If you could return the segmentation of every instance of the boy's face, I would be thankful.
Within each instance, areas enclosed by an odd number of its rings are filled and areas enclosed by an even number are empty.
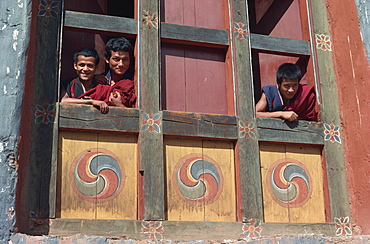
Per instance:
[[[117,75],[122,76],[126,73],[130,66],[130,56],[129,52],[121,51],[111,51],[111,58],[110,56],[109,60],[105,59],[106,61],[109,65],[110,70],[116,74]]]
[[[81,81],[88,81],[92,80],[95,74],[96,66],[95,61],[96,61],[94,57],[86,57],[82,55],[79,55],[77,58],[77,62],[78,63],[74,62],[74,69],[76,70],[77,74]]]
[[[283,80],[281,84],[279,86],[279,90],[284,99],[291,99],[294,97],[298,90],[299,84],[299,80],[297,79],[287,79],[283,78]]]

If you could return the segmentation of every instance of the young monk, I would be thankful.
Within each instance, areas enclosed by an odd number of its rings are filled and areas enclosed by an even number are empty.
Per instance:
[[[92,99],[83,95],[85,92],[95,88],[98,85],[94,78],[97,64],[99,63],[100,59],[98,54],[94,48],[85,47],[78,50],[73,56],[74,60],[73,64],[77,74],[77,78],[69,82],[66,89],[65,93],[61,100],[62,103],[83,104],[89,104],[98,107],[102,113],[108,113],[108,105],[106,102]]]
[[[110,86],[99,84],[93,89],[82,95],[84,96],[88,96],[95,100],[100,100],[106,102],[108,105],[122,107],[129,107],[131,108],[135,106],[136,99],[136,95],[134,87],[134,82],[132,79],[132,74],[129,74],[130,66],[133,55],[133,48],[129,41],[126,38],[120,37],[111,39],[107,42],[105,50],[105,61],[109,66],[109,70],[106,76],[96,78],[99,79],[99,83],[105,83]]]
[[[277,85],[273,86],[273,85],[266,86],[262,88],[262,95],[256,106],[256,116],[264,118],[278,118],[290,121],[295,121],[300,119],[304,120],[317,121],[317,112],[315,111],[316,99],[315,91],[313,86],[302,84],[300,84],[301,75],[301,71],[297,65],[290,63],[284,63],[278,67],[276,77],[277,81]]]

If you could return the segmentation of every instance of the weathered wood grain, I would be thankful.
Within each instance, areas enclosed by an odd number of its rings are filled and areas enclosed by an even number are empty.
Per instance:
[[[165,205],[165,193],[164,170],[163,147],[163,138],[162,129],[159,131],[151,131],[147,129],[140,131],[139,139],[140,151],[140,168],[144,173],[144,193],[139,193],[144,195],[144,220],[162,220],[166,217],[164,211]],[[159,59],[160,37],[158,28],[154,27],[144,21],[141,23],[142,27],[140,30],[139,37],[140,48],[142,56],[140,57],[143,68],[139,71],[142,78],[140,84],[140,88],[141,102],[140,106],[141,112],[141,121],[145,121],[146,115],[155,114],[162,116],[159,111],[160,81],[160,68]],[[150,0],[142,0],[142,12],[138,19],[142,19],[144,16],[152,14],[150,18],[152,19],[159,16],[159,2]]]
[[[80,235],[102,236],[110,238],[141,239],[150,239],[148,234],[143,233],[143,226],[149,226],[149,222],[143,221],[113,220],[101,220],[53,219],[49,235],[63,236]],[[207,222],[185,221],[167,221],[163,222],[155,222],[159,226],[163,226],[163,234],[155,233],[157,239],[161,239],[186,240],[194,240],[217,239],[221,240],[230,239],[238,239],[241,237],[243,224],[236,222]],[[287,235],[304,235],[308,233],[314,233],[318,235],[323,235],[332,236],[335,229],[335,224],[331,223],[309,224],[305,224],[295,223],[291,224],[287,223],[261,223],[262,236]]]
[[[228,31],[224,30],[204,28],[205,27],[199,27],[182,25],[166,23],[161,23],[161,30],[160,34],[163,41],[168,42],[179,42],[185,44],[199,45],[206,46],[218,46],[226,48],[229,44]]]
[[[347,185],[346,164],[344,155],[343,136],[341,145],[337,142],[325,141],[324,145],[328,182],[330,204],[330,208],[332,220],[336,217],[350,216],[350,209]],[[321,88],[322,102],[320,107],[321,115],[321,121],[328,124],[340,126],[341,124],[339,105],[338,98],[335,69],[334,66],[332,52],[317,50],[317,64],[319,68],[319,77]],[[313,31],[315,34],[324,34],[330,36],[331,29],[328,22],[328,18],[325,4],[316,0],[315,4],[311,4],[313,21],[315,25]]]
[[[322,123],[303,121],[289,122],[284,120],[278,119],[261,118],[257,118],[258,136],[259,141],[281,142],[288,143],[309,144],[324,145],[324,138],[322,126]]]
[[[284,38],[268,36],[267,35],[251,34],[251,45],[252,49],[262,52],[267,53],[277,54],[289,56],[311,56],[310,46],[310,42],[308,41],[299,40]]]
[[[168,220],[197,221],[236,221],[235,177],[234,172],[234,142],[196,139],[172,138],[165,138],[166,169],[167,177],[167,211]],[[205,183],[205,192],[200,198],[204,200],[200,202],[181,193],[179,184],[178,183],[180,178],[190,189],[186,193],[190,194],[190,190],[194,192],[196,187],[185,182],[194,180]],[[179,164],[192,157],[195,157],[191,160],[201,159],[210,161],[216,168],[206,166],[202,170],[196,166],[193,168],[198,172],[191,175],[191,170],[184,170],[189,174],[177,174],[180,170]],[[212,192],[216,192],[215,198],[210,202],[209,196],[212,196]],[[219,184],[218,185],[212,184],[212,180],[216,180]],[[210,177],[205,176],[209,174]],[[200,173],[199,177],[197,173]]]
[[[29,84],[30,89],[27,92],[31,94],[32,99],[26,103],[33,112],[39,111],[43,111],[52,115],[45,118],[42,122],[32,119],[32,123],[30,123],[30,135],[31,141],[29,151],[26,182],[23,183],[28,187],[22,190],[27,196],[27,203],[22,203],[25,207],[25,212],[43,213],[44,217],[49,215],[54,216],[54,209],[49,205],[55,203],[55,198],[49,194],[55,194],[55,182],[52,175],[52,169],[55,173],[55,169],[53,164],[55,148],[53,142],[55,140],[54,136],[55,128],[53,123],[55,119],[51,119],[56,111],[54,106],[57,99],[58,75],[58,61],[59,39],[61,16],[57,18],[48,18],[35,15],[37,24],[34,29],[35,34],[32,46],[35,52],[34,62],[31,66],[30,72],[32,79]],[[41,116],[36,116],[39,120]]]
[[[99,133],[68,131],[60,132],[59,155],[59,168],[60,172],[58,182],[60,187],[58,217],[65,218],[98,219],[136,219],[137,215],[137,135],[128,135],[108,133]],[[110,162],[99,161],[97,166],[105,164],[104,172],[97,172],[104,176],[105,190],[117,184],[117,186],[110,194],[105,196],[98,200],[98,185],[95,186],[95,193],[84,191],[80,193],[75,182],[75,175],[70,172],[80,172],[79,176],[86,174],[88,169],[83,167],[78,167],[75,160],[80,160],[81,154],[87,153],[95,150],[113,157],[119,168],[115,168],[113,164],[108,164]],[[92,173],[91,178],[98,177]],[[90,169],[90,165],[85,166]],[[113,168],[106,167],[108,165]],[[91,199],[95,197],[95,201]]]
[[[123,33],[127,34],[136,35],[137,33],[137,20],[135,19],[120,17],[96,14],[71,11],[65,11],[64,27],[68,28],[79,29],[83,29],[92,32],[107,32],[113,34]]]
[[[163,133],[166,135],[191,136],[196,137],[210,138],[233,139],[237,139],[236,117],[234,116],[193,113],[163,111]]]
[[[263,220],[262,192],[261,185],[260,168],[258,144],[257,138],[251,138],[244,137],[238,139],[236,146],[236,157],[237,171],[240,175],[239,179],[241,200],[238,207],[242,211],[239,215],[242,220],[252,219]],[[240,38],[234,35],[233,36],[234,47],[232,56],[234,57],[233,68],[235,71],[235,81],[237,102],[236,105],[237,116],[239,117],[238,125],[255,124],[255,117],[253,97],[253,86],[251,54],[251,49],[250,38]],[[248,10],[246,0],[237,0],[231,2],[233,6],[229,6],[232,10],[232,18],[234,22],[232,26],[236,23],[240,23],[248,26],[249,19],[247,17]],[[249,34],[249,27],[246,32]],[[230,31],[235,32],[231,28]]]
[[[295,145],[288,145],[272,143],[260,143],[260,148],[261,166],[264,204],[264,222],[273,222],[284,223],[288,222],[293,223],[325,223],[325,214],[323,186],[323,173],[321,163],[321,148],[313,146]],[[271,180],[271,167],[277,162],[291,159],[296,160],[304,166],[307,177],[307,182],[304,184],[298,185],[294,183],[297,188],[298,193],[300,197],[309,196],[308,200],[301,206],[294,206],[294,202],[284,205],[279,204],[279,200],[275,199],[273,192],[269,188]],[[288,192],[283,192],[286,187],[280,186],[282,189],[280,197],[284,195],[288,199],[292,197]],[[306,192],[304,188],[305,184],[309,186]],[[278,174],[282,177],[285,177],[281,174]],[[295,175],[299,177],[299,174]]]
[[[120,108],[110,107],[108,114],[103,114],[96,108],[92,106],[88,105],[77,105],[61,104],[60,107],[59,120],[59,124],[60,128],[65,129],[85,130],[96,131],[109,131],[124,132],[139,133],[139,110],[130,108]]]

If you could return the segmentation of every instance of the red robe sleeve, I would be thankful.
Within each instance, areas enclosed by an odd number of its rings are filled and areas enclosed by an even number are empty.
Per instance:
[[[134,83],[133,81],[128,79],[124,79],[116,83],[112,86],[99,84],[95,88],[91,89],[83,94],[79,97],[77,98],[83,98],[84,96],[88,96],[92,98],[94,100],[98,100],[106,102],[109,106],[109,97],[112,92],[117,91],[120,93],[122,99],[122,103],[127,107],[131,108],[135,107],[136,99],[136,95],[134,87]]]
[[[315,109],[316,103],[316,96],[315,91],[313,86],[305,85],[300,85],[299,91],[297,92],[295,100],[284,108],[284,110],[289,111],[293,111],[297,113],[299,117],[300,117],[307,120],[313,121],[317,121],[317,113]]]

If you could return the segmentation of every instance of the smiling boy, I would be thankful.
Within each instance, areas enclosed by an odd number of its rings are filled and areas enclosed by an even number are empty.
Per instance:
[[[77,74],[77,78],[71,81],[66,88],[66,92],[62,98],[60,103],[83,104],[89,104],[99,108],[102,113],[108,113],[108,105],[103,101],[95,100],[88,97],[84,97],[81,99],[82,94],[94,88],[97,84],[94,78],[97,64],[99,64],[100,59],[98,54],[94,48],[85,47],[80,49],[75,53],[73,57],[74,61],[73,65],[75,70]]]
[[[315,111],[316,99],[315,91],[313,86],[302,84],[300,84],[301,75],[301,71],[297,65],[290,63],[284,63],[278,67],[276,78],[277,80],[277,85],[273,86],[273,85],[266,86],[262,88],[262,95],[256,106],[256,116],[264,118],[279,118],[291,121],[295,121],[300,119],[313,121],[317,121],[317,112]]]
[[[136,101],[136,97],[134,82],[132,79],[131,67],[133,55],[133,47],[127,39],[122,37],[118,37],[109,40],[106,45],[105,50],[105,61],[109,67],[109,72],[105,75],[98,75],[94,77],[101,83],[98,86],[85,94],[95,99],[104,101],[112,106],[134,108]],[[102,84],[106,84],[110,86],[100,85]]]

